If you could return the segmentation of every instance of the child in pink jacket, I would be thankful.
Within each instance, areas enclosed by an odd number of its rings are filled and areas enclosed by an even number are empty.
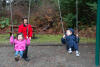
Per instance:
[[[13,36],[13,34],[10,38],[10,43],[13,44],[14,44],[15,48],[14,46],[15,52],[15,60],[18,61],[20,57],[21,59],[26,48],[26,46],[30,45],[30,39],[29,38],[25,39],[24,38],[22,33],[18,33],[20,34],[17,34],[17,38],[15,40]]]

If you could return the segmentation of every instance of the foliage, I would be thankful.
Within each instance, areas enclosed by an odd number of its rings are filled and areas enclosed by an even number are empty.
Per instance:
[[[92,11],[92,12],[96,13],[97,9],[97,3],[95,2],[93,3],[87,3],[87,4],[90,8]]]
[[[54,18],[51,18],[54,19],[55,24],[54,27],[58,27],[57,24],[59,21],[59,15],[58,4],[58,0],[30,0],[32,1],[31,4],[31,16],[32,22],[30,23],[37,22],[38,26],[39,24],[39,22],[42,23],[43,22],[46,24],[48,21],[46,21],[45,16],[46,15],[48,15],[49,17],[48,10],[48,8],[50,13],[50,9],[52,10],[51,13],[53,13],[49,16]],[[79,11],[78,18],[79,18],[78,21],[79,28],[82,29],[87,27],[90,26],[90,27],[96,25],[96,20],[97,4],[97,0],[78,0],[78,13]],[[75,25],[76,21],[76,0],[59,0],[60,2],[61,10],[63,18],[64,24],[65,22],[66,27],[71,27],[75,28],[76,26],[75,27],[76,23]],[[13,5],[12,3],[13,9],[13,14],[14,16],[12,17],[16,16],[14,12],[17,12],[15,13],[21,16],[19,17],[26,16],[27,16],[28,8],[29,4],[29,0],[14,0]],[[0,11],[0,13],[1,17],[3,14],[3,17],[7,13],[5,9],[5,12],[4,9]],[[37,21],[33,20],[37,18],[37,20],[38,20],[40,19],[36,17],[40,17],[42,18],[38,23],[38,21]],[[16,21],[14,17],[14,21],[16,24],[19,19],[16,19]],[[2,21],[2,23],[0,20],[1,24],[4,24],[5,22],[6,21]],[[2,5],[1,0],[0,2],[0,8]],[[3,28],[4,26],[5,25],[0,26]],[[33,16],[34,18],[34,19],[32,18]],[[4,11],[4,15],[3,13]],[[42,19],[43,21],[41,21]],[[8,5],[9,7],[9,4]],[[16,9],[17,8],[19,9]],[[54,14],[54,17],[53,16]]]
[[[79,24],[81,28],[84,26],[91,26],[96,25],[96,16],[97,4],[96,0],[91,0],[93,1],[89,0],[84,0],[86,1],[82,0],[79,0],[81,1],[78,0],[78,10],[79,14],[78,13],[79,20]],[[76,12],[76,8],[75,10],[76,6],[75,8],[76,4],[76,0],[60,0],[61,7],[62,13],[62,15],[64,19],[63,20],[67,23],[67,27],[74,27],[76,26],[72,23],[76,23],[75,22],[76,17],[75,19]],[[70,20],[71,18],[71,22]]]
[[[0,28],[4,28],[8,26],[9,26],[9,18],[2,17],[0,20]]]
[[[72,14],[70,12],[68,15],[64,15],[64,19],[63,17],[64,22],[66,22],[66,26],[68,27],[72,27],[75,23],[76,22],[72,23],[74,18],[76,17]]]

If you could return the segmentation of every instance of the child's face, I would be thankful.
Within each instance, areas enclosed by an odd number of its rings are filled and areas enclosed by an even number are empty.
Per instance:
[[[66,35],[69,36],[73,33],[69,30],[66,30]]]
[[[22,35],[18,35],[18,40],[22,40],[23,38],[23,36]]]

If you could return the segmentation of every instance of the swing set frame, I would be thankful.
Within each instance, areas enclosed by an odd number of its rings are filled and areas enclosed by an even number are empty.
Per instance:
[[[95,58],[95,62],[96,66],[100,66],[100,0],[96,1],[98,2],[97,13],[97,19],[96,32],[96,45]]]

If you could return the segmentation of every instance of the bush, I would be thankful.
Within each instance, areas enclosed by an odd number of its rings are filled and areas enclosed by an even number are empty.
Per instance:
[[[97,1],[95,0],[90,1],[92,0],[84,0],[86,1],[82,0],[80,0],[78,1],[78,5],[79,15],[78,13],[79,20],[78,18],[80,27],[82,26],[83,29],[83,25],[86,26],[91,26],[96,25],[96,19],[97,5]],[[77,0],[60,0],[61,8],[63,19],[65,22],[66,24],[67,22],[67,27],[75,27],[75,20],[76,11],[75,7],[76,9],[75,5],[76,7],[76,2],[75,1]]]
[[[2,29],[8,26],[9,26],[9,18],[2,17],[0,20],[0,28]]]
[[[75,23],[73,20],[75,19],[75,15],[71,14],[73,13],[68,13],[70,14],[64,16],[64,18],[63,19],[65,23],[66,21],[66,26],[69,27],[73,27]]]

